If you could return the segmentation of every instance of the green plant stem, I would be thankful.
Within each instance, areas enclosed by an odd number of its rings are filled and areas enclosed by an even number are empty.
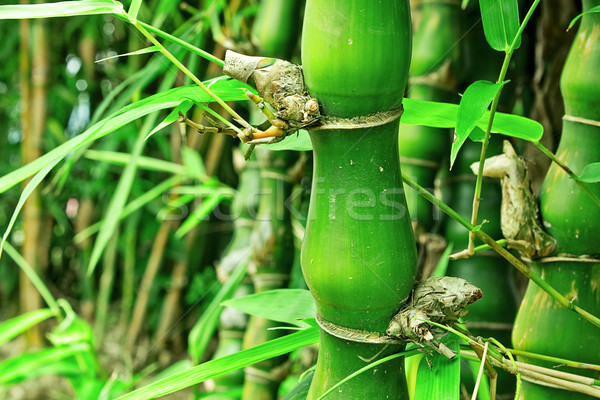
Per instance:
[[[491,249],[491,246],[490,246],[486,244],[482,244],[484,245],[476,246],[474,249],[474,254],[487,250]],[[497,244],[503,247],[506,247],[507,245],[507,240],[505,239],[500,239],[496,241]]]
[[[9,256],[10,256],[29,279],[49,307],[61,322],[62,316],[61,310],[56,300],[52,295],[47,287],[35,271],[12,245],[7,240],[4,244],[4,249]]]
[[[528,358],[532,358],[555,363],[559,366],[563,365],[574,368],[585,369],[600,371],[600,365],[579,362],[565,359],[557,357],[550,356],[529,352],[517,349],[506,349],[513,354],[519,356],[523,356]]]
[[[560,306],[577,313],[596,326],[600,328],[600,319],[592,314],[575,305],[545,281],[536,273],[506,249],[502,247],[492,238],[480,229],[479,230],[447,205],[438,199],[403,173],[402,178],[404,182],[415,190],[433,204],[470,231],[476,237],[488,245],[499,254],[559,303]]]
[[[253,129],[250,124],[205,85],[175,57],[170,52],[138,21],[130,21],[150,42],[159,48],[161,53],[166,57],[179,69],[203,90],[222,107],[239,123],[245,128],[249,129]]]
[[[473,202],[473,208],[471,222],[476,227],[483,179],[483,173],[488,145],[491,135],[491,131],[495,115],[503,87],[501,87],[496,94],[492,102],[487,126],[485,132],[485,136],[482,145],[479,165]],[[540,0],[535,0],[524,18],[514,39],[506,53],[497,82],[498,83],[504,82],[511,59],[519,39],[533,13],[538,5]],[[470,256],[474,254],[474,240],[475,236],[473,232],[469,232],[469,241],[466,255]]]
[[[583,191],[585,193],[590,197],[594,203],[600,207],[600,200],[595,194],[590,191],[584,183],[580,181],[578,175],[573,172],[570,168],[559,159],[548,149],[544,145],[538,141],[534,141],[533,144],[543,153],[561,168],[568,174]]]

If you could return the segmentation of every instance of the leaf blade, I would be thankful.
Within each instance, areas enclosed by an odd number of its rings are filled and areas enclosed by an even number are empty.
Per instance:
[[[65,1],[53,3],[29,4],[0,5],[0,19],[30,19],[77,16],[103,14],[124,14],[124,10],[121,4],[115,1],[109,0],[81,0],[77,1]]]
[[[520,26],[519,21],[518,8],[518,4],[517,0],[480,0],[479,2],[485,37],[489,45],[495,50],[505,52],[509,50],[518,32]],[[514,49],[519,48],[521,39],[519,37]]]
[[[279,338],[270,341],[246,350],[214,360],[209,361],[182,373],[177,374],[157,382],[145,386],[118,398],[117,400],[146,400],[166,395],[201,382],[230,372],[249,365],[290,352],[299,348],[317,343],[319,339],[319,330],[315,326],[301,331]]]
[[[484,80],[480,80],[471,84],[465,91],[460,102],[457,114],[456,128],[455,132],[456,136],[451,148],[450,167],[451,169],[460,149],[468,137],[478,124],[495,96],[506,82],[494,83]]]

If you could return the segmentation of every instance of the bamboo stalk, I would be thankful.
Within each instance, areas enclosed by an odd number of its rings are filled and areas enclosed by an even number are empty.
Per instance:
[[[578,181],[573,180],[570,175],[580,173],[587,164],[600,161],[600,126],[581,121],[600,121],[600,80],[598,74],[592,72],[600,62],[600,15],[591,13],[584,15],[565,64],[561,78],[561,90],[565,105],[562,134],[556,155],[571,170],[570,174],[555,163],[551,165],[540,190],[540,209],[544,228],[556,239],[556,250],[550,257],[531,262],[530,268],[541,276],[570,302],[574,308],[585,308],[584,317],[600,313],[600,299],[597,293],[596,283],[600,274],[600,264],[597,238],[600,233],[600,208],[592,198],[578,186]],[[577,316],[557,308],[548,295],[530,283],[527,288],[513,331],[513,342],[516,349],[561,358],[573,358],[585,363],[600,364],[600,352],[599,329],[584,322]],[[538,384],[539,378],[534,370],[529,376],[524,375],[523,396],[527,398],[583,399],[588,397]],[[550,366],[548,362],[520,355],[519,359],[543,367]],[[600,184],[585,184],[586,189],[597,199],[600,194]],[[599,0],[583,0],[584,11],[600,4]],[[584,391],[589,395],[600,394],[600,388],[595,391]],[[594,372],[577,370],[582,374],[595,376]],[[561,383],[550,381],[552,385],[564,387]],[[589,262],[578,262],[587,256]],[[565,368],[567,372],[576,370]]]
[[[371,128],[308,130],[313,144],[314,168],[309,214],[302,251],[301,262],[306,281],[314,297],[320,319],[343,328],[384,333],[391,318],[406,300],[413,286],[416,270],[416,248],[399,173],[398,140],[398,120],[391,117],[389,122]],[[307,0],[302,45],[303,72],[309,92],[320,102],[322,115],[331,117],[352,118],[399,108],[407,81],[411,42],[410,9],[407,1],[388,0],[376,1]],[[402,350],[402,346],[387,346],[356,342],[321,331],[321,345],[315,373],[308,396],[309,400],[316,399],[336,383],[367,364],[364,360],[375,361]],[[362,374],[344,384],[328,395],[328,399],[404,399],[408,397],[403,368],[403,358],[397,358],[380,366],[375,374]]]

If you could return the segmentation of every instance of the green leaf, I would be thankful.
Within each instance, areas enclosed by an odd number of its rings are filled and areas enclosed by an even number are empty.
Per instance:
[[[185,113],[195,104],[191,101],[187,100],[184,101],[173,110],[163,121],[150,132],[146,138],[146,140],[148,139],[157,132],[172,123],[178,120],[179,112]]]
[[[212,300],[205,311],[190,332],[188,340],[188,351],[195,363],[198,363],[204,353],[206,348],[216,329],[219,321],[219,317],[224,307],[220,304],[231,297],[246,275],[246,262],[250,252],[250,248],[248,248],[246,257],[234,270],[229,277],[227,281]]]
[[[160,51],[159,47],[157,46],[152,46],[144,48],[143,48],[139,50],[131,52],[120,54],[97,60],[94,62],[98,63],[117,58],[126,56],[139,55],[151,53],[155,52]]]
[[[249,314],[280,322],[287,323],[301,327],[305,327],[308,325],[300,320],[304,319],[314,318],[316,314],[316,308],[314,300],[309,291],[304,289],[277,289],[228,300],[222,304]]]
[[[36,174],[26,186],[20,197],[7,228],[0,243],[0,256],[5,241],[9,234],[24,203],[33,191],[53,168],[68,155],[75,150],[108,134],[137,119],[156,111],[177,106],[186,99],[196,102],[208,102],[213,101],[199,86],[189,86],[176,88],[159,93],[125,107],[117,112],[93,125],[81,134],[66,142],[32,162],[0,178],[0,194],[33,175]],[[233,80],[219,80],[212,86],[212,91],[225,101],[236,101],[247,100],[247,97],[238,89],[246,85]]]
[[[567,31],[571,29],[579,19],[583,17],[585,15],[592,13],[599,13],[600,11],[600,5],[598,5],[578,15],[572,20],[567,29]]]
[[[208,178],[202,158],[199,153],[199,152],[184,145],[181,149],[182,162],[186,172],[188,176],[196,177],[198,179],[205,182]]]
[[[156,158],[140,156],[137,160],[138,167],[152,171],[165,172],[173,174],[186,176],[186,169],[179,164],[174,163]],[[87,150],[84,154],[84,157],[89,159],[122,166],[127,165],[132,162],[133,155],[129,153],[116,152],[110,151]]]
[[[312,145],[309,134],[306,130],[299,130],[298,132],[291,135],[286,138],[282,141],[277,143],[266,145],[265,149],[274,150],[289,150],[304,151],[308,151],[312,150]]]
[[[473,83],[466,89],[463,95],[458,109],[455,134],[455,138],[451,148],[450,167],[451,169],[460,149],[473,130],[484,115],[494,97],[506,82],[498,83],[495,84],[486,80],[481,80]]]
[[[174,186],[175,186],[182,182],[183,178],[182,176],[174,176],[162,182],[132,201],[124,207],[119,217],[119,221],[125,218],[141,208]],[[98,231],[105,220],[101,220],[85,229],[75,235],[74,240],[75,243],[79,243]]]
[[[216,192],[209,195],[209,197],[203,200],[199,206],[194,211],[181,225],[175,233],[176,238],[181,238],[195,227],[217,207],[222,200],[233,197],[231,195],[227,195],[221,192]]]
[[[132,0],[130,7],[128,11],[128,17],[130,21],[135,21],[137,20],[137,16],[142,2],[142,0]]]
[[[578,178],[573,178],[579,181],[586,183],[595,183],[600,182],[600,162],[594,162],[596,163],[591,163],[585,166],[582,172]]]
[[[431,368],[426,361],[421,360],[418,369],[415,396],[414,400],[427,400],[439,398],[439,394],[444,393],[443,398],[449,400],[460,400],[460,363],[459,338],[453,335],[447,335],[442,341],[446,346],[457,353],[453,359],[449,359],[434,351],[430,360]]]
[[[82,352],[89,351],[89,345],[78,344],[69,346],[49,348],[29,353],[25,353],[6,360],[0,363],[0,383],[9,384],[18,382],[28,378],[31,375],[36,376],[36,371],[42,367]]]
[[[117,400],[147,400],[166,395],[210,379],[256,363],[264,360],[269,359],[318,342],[319,338],[319,330],[315,326],[301,331],[279,338],[240,352],[209,361],[191,369],[154,383],[150,384],[118,398]]]
[[[517,0],[479,0],[479,2],[485,36],[488,43],[494,50],[501,51],[508,51],[512,44],[520,27],[518,11],[518,4]],[[517,49],[520,45],[520,36],[514,48]]]
[[[112,0],[79,0],[77,1],[65,1],[53,3],[31,4],[5,5],[0,6],[0,19],[28,19],[75,16],[101,14],[125,14],[122,4]]]
[[[13,318],[3,322],[0,325],[0,345],[1,345],[9,341],[41,322],[56,315],[51,309],[39,309]]]

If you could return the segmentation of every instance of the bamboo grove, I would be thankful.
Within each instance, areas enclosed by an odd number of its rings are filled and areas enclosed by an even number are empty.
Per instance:
[[[434,0],[204,0],[189,3],[164,0],[73,0],[65,2],[0,5],[0,61],[4,67],[0,75],[0,224],[5,230],[0,249],[0,398],[283,400],[360,399],[600,399],[600,142],[600,1]]]

